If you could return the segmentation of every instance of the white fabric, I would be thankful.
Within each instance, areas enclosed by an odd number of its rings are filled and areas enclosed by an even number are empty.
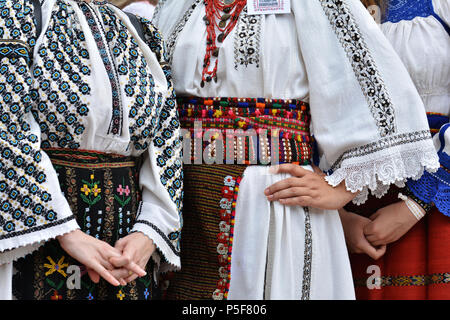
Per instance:
[[[445,30],[441,23],[433,16],[426,17],[417,17],[412,20],[403,20],[396,23],[386,22],[381,25],[381,29],[393,46],[410,74],[413,81],[425,105],[427,112],[434,112],[449,115],[450,107],[450,37]],[[433,4],[435,11],[446,23],[450,25],[450,1],[446,0],[434,0]]]
[[[13,267],[12,263],[8,263],[6,264],[0,265],[0,300],[11,300],[12,298],[12,277]]]
[[[151,20],[152,19],[155,7],[147,1],[135,1],[137,2],[133,2],[122,9],[124,10],[122,11],[134,14],[145,18],[149,20]]]
[[[236,217],[231,269],[231,278],[229,299],[241,300],[246,299],[255,300],[266,299],[279,300],[302,299],[305,240],[305,213],[302,207],[290,207],[281,205],[277,202],[271,203],[262,197],[265,188],[274,183],[289,177],[287,174],[270,174],[268,167],[253,166],[247,169],[239,186],[239,194],[236,206]],[[312,240],[312,266],[310,294],[310,299],[355,299],[349,260],[342,228],[337,211],[325,211],[310,209]],[[272,277],[266,279],[266,256],[269,254],[273,256],[271,269]],[[268,247],[269,232],[274,239],[273,245]],[[270,228],[270,219],[274,219]]]
[[[391,43],[409,72],[418,91],[424,103],[426,112],[437,113],[450,116],[450,37],[440,22],[433,16],[426,17],[417,17],[411,20],[403,20],[396,23],[388,22],[382,24],[381,29]],[[450,26],[450,1],[446,0],[433,0],[433,5],[435,13]],[[445,145],[444,152],[450,155],[450,135],[446,131],[445,138]],[[441,149],[441,143],[439,139],[439,134],[435,134],[434,139],[436,150]]]

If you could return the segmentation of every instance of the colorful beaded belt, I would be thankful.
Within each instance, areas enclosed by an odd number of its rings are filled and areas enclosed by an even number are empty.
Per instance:
[[[187,159],[195,163],[256,164],[263,165],[285,163],[310,164],[312,156],[312,138],[310,134],[310,121],[309,104],[298,100],[267,99],[261,98],[211,98],[183,97],[178,99],[179,116],[183,130],[185,163]],[[185,154],[190,151],[190,155]]]

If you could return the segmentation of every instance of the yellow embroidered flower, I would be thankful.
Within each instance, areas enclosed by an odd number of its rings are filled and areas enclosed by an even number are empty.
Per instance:
[[[116,295],[119,300],[123,300],[125,298],[125,294],[121,291],[123,290],[119,290],[118,294]]]
[[[93,192],[95,197],[97,197],[98,194],[101,193],[101,189],[99,188],[98,188],[97,184],[95,184],[91,191]]]
[[[83,191],[86,196],[89,195],[89,194],[91,191],[85,183],[81,189],[82,193]]]
[[[91,180],[94,180],[94,174],[91,174],[90,177]]]
[[[51,264],[44,264],[44,268],[45,267],[49,269],[45,274],[45,276],[47,276],[53,274],[54,272],[58,272],[59,273],[65,277],[67,277],[67,275],[63,269],[69,266],[69,264],[64,262],[65,257],[63,255],[58,262],[56,264],[50,256],[47,256],[47,258]]]

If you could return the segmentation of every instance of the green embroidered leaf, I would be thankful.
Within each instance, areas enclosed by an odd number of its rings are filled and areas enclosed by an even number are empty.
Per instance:
[[[132,197],[128,197],[123,203],[122,206],[124,206],[128,204],[130,202],[131,198]]]
[[[53,288],[56,289],[56,284],[51,280],[47,278],[45,279],[48,284]]]
[[[63,285],[65,282],[66,281],[62,280],[61,281],[57,287],[56,290],[60,290],[60,289]]]
[[[84,202],[85,202],[90,205],[91,205],[91,200],[86,197],[82,192],[80,195],[80,196]]]
[[[92,205],[96,204],[100,199],[101,201],[101,196],[100,195],[98,196],[92,200],[91,205]]]
[[[123,206],[122,201],[122,200],[118,195],[114,194],[114,199],[118,202],[119,202],[120,205]]]

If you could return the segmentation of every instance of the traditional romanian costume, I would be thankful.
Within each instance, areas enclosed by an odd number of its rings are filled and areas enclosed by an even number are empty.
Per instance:
[[[450,3],[445,0],[391,0],[381,28],[383,32],[390,41],[409,72],[426,108],[429,124],[440,163],[440,167],[436,173],[425,172],[421,179],[408,181],[406,190],[391,190],[383,200],[373,200],[361,208],[353,208],[366,215],[389,203],[399,201],[398,192],[407,195],[422,205],[427,212],[426,216],[399,240],[388,245],[386,254],[380,259],[376,261],[362,255],[353,255],[351,260],[356,284],[357,299],[450,299],[450,131],[449,127],[450,105]],[[381,271],[380,288],[370,290],[367,286],[368,273],[367,268],[371,265],[378,265]]]
[[[263,1],[227,0],[161,0],[155,11],[154,21],[167,41],[184,140],[184,159],[192,164],[184,166],[184,224],[181,245],[182,270],[172,275],[166,298],[176,299],[354,299],[355,295],[350,265],[338,212],[270,203],[264,195],[265,188],[289,176],[285,174],[271,174],[268,164],[295,163],[309,169],[314,155],[327,175],[326,179],[333,187],[344,181],[349,191],[361,191],[355,201],[363,203],[369,192],[380,196],[386,192],[390,184],[402,185],[409,178],[419,178],[425,170],[437,171],[439,164],[429,131],[423,104],[405,68],[376,24],[358,0],[324,0],[290,1],[291,11],[285,14],[250,14],[250,9],[261,9]],[[272,1],[281,5],[289,1]]]
[[[17,270],[12,287],[17,299],[148,299],[157,297],[158,290],[155,284],[153,271],[176,270],[180,267],[179,244],[181,224],[182,174],[181,144],[176,106],[170,72],[161,36],[149,21],[128,15],[104,1],[85,2],[77,0],[48,0],[42,1],[2,0],[0,22],[0,120],[0,290],[6,297],[11,288],[12,261]],[[64,252],[54,238],[78,228],[114,246],[117,240],[132,232],[141,231],[155,242],[157,249],[147,267],[148,275],[122,287],[113,287],[102,280],[98,285],[91,282],[84,268]],[[68,290],[67,280],[73,270],[76,265],[81,271],[81,287]]]

